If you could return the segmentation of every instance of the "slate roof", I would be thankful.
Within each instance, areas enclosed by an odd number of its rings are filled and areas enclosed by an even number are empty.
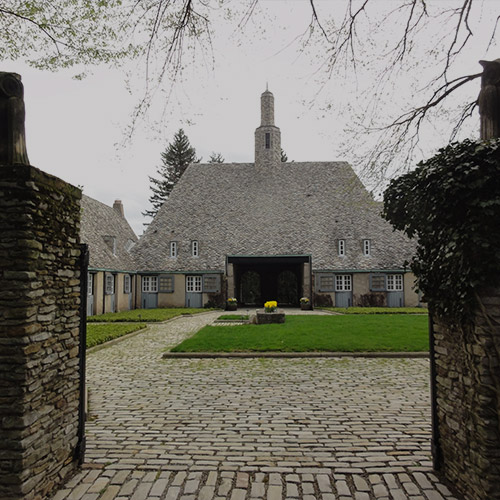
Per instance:
[[[131,247],[139,240],[125,218],[114,209],[90,197],[83,195],[81,204],[82,212],[80,233],[82,242],[89,244],[89,267],[93,269],[100,269],[120,271],[135,271],[136,265],[130,251]],[[116,251],[113,255],[113,245]],[[115,245],[112,244],[115,237]]]
[[[252,163],[204,164],[193,164],[189,166],[133,251],[141,271],[224,271],[226,255],[256,256],[287,255],[312,255],[312,270],[376,270],[403,269],[404,260],[410,260],[415,246],[401,233],[393,232],[392,227],[380,217],[381,204],[373,200],[347,162],[292,162],[280,164],[268,169],[257,167]],[[362,239],[371,239],[371,256],[365,257],[362,252]],[[337,250],[337,239],[346,240],[346,256],[338,257]],[[199,241],[199,257],[190,257],[190,240]],[[178,246],[178,258],[169,257],[169,241],[176,241]]]

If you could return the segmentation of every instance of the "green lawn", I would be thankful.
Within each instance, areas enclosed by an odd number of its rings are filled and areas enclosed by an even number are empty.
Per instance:
[[[87,317],[87,322],[159,322],[167,320],[177,316],[188,314],[196,314],[208,311],[211,309],[189,308],[160,308],[156,309],[138,309],[114,313],[107,313],[107,314],[91,316]]]
[[[285,324],[228,326],[207,326],[191,337],[172,349],[172,352],[235,352],[258,351],[304,352],[319,351],[364,352],[382,351],[387,352],[405,352],[428,351],[428,321],[426,315],[339,315],[337,316],[287,316]]]
[[[399,308],[379,307],[351,307],[347,308],[327,307],[319,307],[318,309],[342,313],[345,314],[423,314],[428,315],[428,309],[423,307],[403,307]]]
[[[138,330],[145,328],[148,325],[139,323],[132,324],[87,324],[87,338],[86,347],[89,348]]]
[[[244,321],[249,319],[249,316],[247,315],[229,314],[225,314],[227,315],[222,315],[217,318],[219,320],[225,320],[240,321]]]

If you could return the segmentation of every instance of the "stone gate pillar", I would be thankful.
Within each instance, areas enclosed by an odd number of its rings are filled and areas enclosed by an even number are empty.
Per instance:
[[[4,500],[29,500],[43,498],[75,471],[78,464],[80,375],[79,357],[79,321],[80,295],[79,246],[80,190],[29,165],[24,140],[24,106],[20,76],[0,72],[0,387],[0,497]]]

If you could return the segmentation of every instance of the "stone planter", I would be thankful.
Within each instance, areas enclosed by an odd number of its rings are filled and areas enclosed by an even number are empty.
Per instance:
[[[236,311],[237,309],[237,303],[226,303],[226,311]]]
[[[311,310],[311,303],[300,303],[300,309],[303,310]]]
[[[269,313],[259,309],[256,313],[256,320],[257,324],[285,323],[285,312],[277,311]]]

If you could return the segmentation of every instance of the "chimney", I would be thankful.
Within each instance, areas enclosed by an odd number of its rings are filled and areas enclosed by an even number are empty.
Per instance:
[[[123,205],[121,200],[115,200],[113,205],[113,209],[122,217],[124,218],[124,210]]]

